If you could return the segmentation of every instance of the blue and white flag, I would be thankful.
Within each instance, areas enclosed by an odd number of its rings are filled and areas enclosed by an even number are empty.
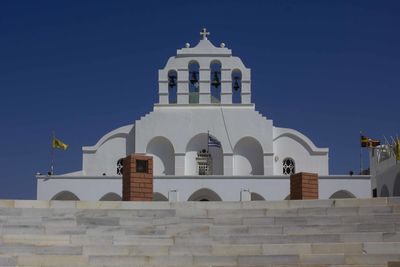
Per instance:
[[[213,136],[209,134],[208,135],[208,147],[216,147],[221,148],[221,144],[220,141],[219,141]]]

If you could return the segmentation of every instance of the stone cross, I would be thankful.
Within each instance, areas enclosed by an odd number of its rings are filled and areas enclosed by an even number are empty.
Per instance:
[[[210,32],[207,32],[206,28],[202,28],[204,29],[200,32],[200,35],[202,35],[203,39],[207,40],[207,35],[210,35]]]

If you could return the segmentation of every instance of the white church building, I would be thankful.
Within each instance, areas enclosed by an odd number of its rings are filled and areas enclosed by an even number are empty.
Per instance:
[[[307,137],[294,129],[275,127],[272,120],[256,111],[252,98],[251,71],[244,64],[240,58],[232,55],[232,51],[222,43],[216,47],[207,38],[209,34],[205,29],[201,33],[201,39],[197,45],[192,47],[187,43],[184,48],[177,50],[176,55],[169,58],[164,68],[159,70],[158,89],[159,102],[154,104],[153,110],[133,123],[114,130],[104,135],[94,146],[83,146],[83,162],[81,171],[60,175],[37,175],[37,199],[121,200],[122,184],[122,158],[134,153],[141,153],[153,156],[154,168],[154,200],[187,201],[208,200],[213,201],[280,200],[287,198],[290,190],[290,174],[301,172],[317,173],[319,177],[319,195],[320,199],[348,197],[371,197],[371,185],[370,176],[329,175],[329,148],[319,148]]]

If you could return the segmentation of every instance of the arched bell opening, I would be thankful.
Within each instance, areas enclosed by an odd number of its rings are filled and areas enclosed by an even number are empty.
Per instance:
[[[210,73],[211,88],[210,89],[211,99],[211,103],[220,103],[221,101],[221,62],[215,60],[211,62],[210,67],[211,72]]]
[[[170,70],[168,73],[168,100],[170,104],[176,104],[177,102],[177,81],[178,77],[177,76],[177,72],[174,70]]]
[[[242,79],[242,74],[240,70],[236,69],[232,71],[232,103],[241,103],[241,97]]]
[[[188,66],[189,74],[189,103],[191,104],[195,104],[199,103],[199,69],[200,69],[199,65],[197,61],[191,61]]]

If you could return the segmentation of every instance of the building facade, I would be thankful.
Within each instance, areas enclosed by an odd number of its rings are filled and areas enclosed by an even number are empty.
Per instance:
[[[192,200],[222,200],[231,201],[240,200],[241,192],[248,190],[253,199],[284,199],[289,193],[289,176],[294,173],[301,172],[317,173],[320,178],[320,198],[328,198],[336,193],[343,196],[370,197],[371,191],[369,176],[329,176],[329,148],[318,148],[309,138],[294,129],[275,127],[272,120],[257,112],[251,97],[251,71],[243,63],[241,59],[232,55],[232,51],[222,43],[217,48],[207,38],[208,32],[203,30],[198,44],[192,48],[188,43],[168,60],[165,67],[159,71],[158,92],[159,99],[152,111],[129,125],[124,126],[104,135],[95,145],[83,147],[83,166],[81,171],[62,175],[38,176],[38,199],[55,199],[72,197],[97,200],[109,194],[116,198],[121,196],[121,178],[122,158],[134,153],[141,153],[153,156],[155,199],[171,199],[172,195],[181,201]],[[91,193],[80,193],[83,184],[91,188]]]

